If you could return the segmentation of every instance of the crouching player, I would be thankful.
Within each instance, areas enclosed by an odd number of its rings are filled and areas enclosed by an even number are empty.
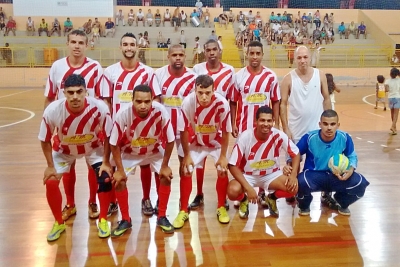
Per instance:
[[[273,127],[274,123],[273,116],[273,110],[267,106],[262,106],[256,111],[255,128],[246,130],[240,134],[233,149],[229,162],[229,169],[234,178],[229,184],[228,189],[228,197],[232,200],[240,200],[239,213],[240,218],[247,218],[249,213],[249,202],[256,204],[259,196],[253,187],[260,187],[266,190],[277,190],[273,193],[268,195],[266,199],[271,216],[278,216],[278,210],[276,204],[276,199],[282,197],[288,197],[296,195],[298,188],[297,176],[300,162],[300,156],[299,151],[295,144],[291,141],[285,133]],[[284,175],[280,168],[279,164],[280,150],[282,147],[292,159],[292,167],[289,176]]]

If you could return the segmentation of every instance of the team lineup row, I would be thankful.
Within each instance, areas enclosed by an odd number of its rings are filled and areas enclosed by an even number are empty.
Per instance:
[[[74,167],[76,158],[85,157],[89,167],[89,218],[99,217],[98,237],[119,236],[132,227],[129,213],[127,177],[137,166],[141,167],[141,178],[143,191],[142,212],[152,214],[153,208],[149,198],[151,183],[151,171],[155,172],[158,197],[156,208],[158,225],[166,234],[183,227],[189,216],[189,199],[192,189],[192,173],[196,168],[197,192],[192,208],[201,205],[205,158],[209,155],[213,157],[217,170],[216,189],[218,198],[217,216],[220,223],[229,223],[230,219],[226,209],[226,198],[239,201],[239,217],[248,217],[248,202],[256,203],[258,196],[252,187],[259,187],[271,192],[267,195],[261,190],[261,200],[267,204],[271,215],[277,215],[276,198],[297,196],[300,215],[308,215],[313,191],[325,191],[324,201],[344,215],[350,215],[349,205],[364,195],[368,183],[363,176],[355,172],[357,158],[351,138],[347,133],[337,130],[339,125],[337,113],[332,110],[325,75],[317,69],[310,67],[310,51],[305,47],[299,47],[295,52],[297,67],[286,76],[280,85],[274,72],[261,64],[263,53],[262,44],[256,41],[251,43],[247,52],[248,66],[235,73],[232,67],[220,61],[221,53],[217,41],[208,40],[204,46],[207,62],[198,64],[191,70],[185,67],[185,50],[179,45],[172,45],[168,51],[169,64],[155,71],[137,60],[137,42],[134,34],[128,33],[121,38],[120,47],[123,56],[121,61],[103,70],[98,62],[85,57],[87,38],[84,32],[75,29],[68,36],[69,56],[55,62],[51,68],[45,92],[45,108],[39,136],[48,166],[45,171],[46,196],[55,219],[54,226],[46,238],[50,241],[57,240],[66,227],[64,221],[76,212],[74,197],[75,171]],[[180,206],[178,215],[171,225],[167,218],[166,211],[171,189],[172,171],[168,164],[175,142],[180,163]],[[351,167],[342,174],[334,174],[328,170],[329,155],[344,154],[349,157]],[[122,219],[111,232],[106,216],[116,210],[117,202]],[[279,154],[282,147],[290,157],[290,163],[281,170],[279,163]],[[59,183],[62,176],[68,205],[63,210]],[[229,158],[228,155],[229,135],[238,138]],[[304,171],[299,174],[300,154],[306,154]],[[99,213],[96,204],[96,190],[100,205]],[[283,132],[276,122],[280,116]],[[234,179],[229,181],[228,170]]]

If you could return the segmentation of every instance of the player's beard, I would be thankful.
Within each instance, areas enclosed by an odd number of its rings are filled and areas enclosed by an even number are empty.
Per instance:
[[[129,59],[127,60],[131,59],[135,58],[136,54],[136,51],[127,51],[123,53],[123,56],[127,59]],[[127,52],[131,52],[133,54],[129,56],[127,56]]]

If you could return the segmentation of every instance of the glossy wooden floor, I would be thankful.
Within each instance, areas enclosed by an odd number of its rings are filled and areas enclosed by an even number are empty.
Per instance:
[[[43,89],[0,90],[0,266],[215,266],[400,266],[400,208],[398,203],[400,187],[400,136],[389,136],[390,120],[390,111],[377,110],[362,101],[362,97],[374,93],[374,88],[362,88],[342,87],[342,93],[338,94],[336,108],[340,115],[341,129],[352,133],[359,158],[359,172],[363,173],[371,183],[363,199],[351,206],[352,215],[347,218],[320,206],[317,193],[312,205],[311,217],[301,217],[297,215],[298,209],[282,200],[277,201],[280,212],[279,219],[270,217],[268,210],[263,210],[254,205],[250,206],[249,220],[241,220],[232,204],[229,213],[232,221],[226,225],[219,224],[215,214],[216,196],[214,178],[214,169],[210,159],[206,168],[205,197],[206,202],[203,210],[191,212],[189,221],[184,228],[171,235],[164,234],[156,226],[156,217],[145,217],[140,213],[141,187],[137,174],[129,179],[130,201],[130,210],[133,222],[132,231],[117,239],[98,239],[96,228],[96,221],[87,219],[87,204],[88,189],[84,162],[78,161],[78,177],[76,195],[78,215],[67,222],[67,230],[58,241],[51,243],[46,242],[46,235],[52,226],[53,219],[45,198],[45,188],[42,184],[42,176],[45,164],[37,136],[43,108]],[[178,211],[179,179],[174,179],[168,215],[172,222]],[[175,155],[171,163],[177,177],[177,161]],[[119,217],[115,215],[109,219],[115,226]],[[36,114],[32,119],[16,124],[30,117],[32,111]],[[153,182],[152,201],[156,199]],[[365,99],[373,103],[374,95]],[[194,187],[191,199],[197,191]]]

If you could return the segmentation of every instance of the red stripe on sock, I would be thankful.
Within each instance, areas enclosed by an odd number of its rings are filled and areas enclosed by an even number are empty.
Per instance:
[[[188,212],[189,199],[192,189],[192,176],[181,176],[180,179],[180,210],[185,210],[183,211]]]
[[[130,221],[129,209],[128,196],[128,191],[126,187],[124,190],[120,191],[116,191],[116,195],[122,218],[122,220],[125,220]]]
[[[46,197],[51,210],[56,221],[60,224],[64,223],[63,219],[62,218],[62,199],[61,192],[59,187],[59,183],[61,183],[57,180],[47,180],[46,183]]]
[[[166,185],[160,184],[158,195],[159,199],[158,212],[158,218],[166,216],[166,212],[170,194],[171,190],[171,186],[170,185]]]
[[[151,177],[152,173],[151,172],[150,165],[145,165],[147,166],[140,166],[140,176],[142,183],[143,199],[150,199],[151,181]]]
[[[224,206],[225,204],[226,197],[227,193],[227,189],[229,181],[227,176],[223,176],[225,177],[218,177],[216,183],[216,188],[218,199],[218,208]]]

